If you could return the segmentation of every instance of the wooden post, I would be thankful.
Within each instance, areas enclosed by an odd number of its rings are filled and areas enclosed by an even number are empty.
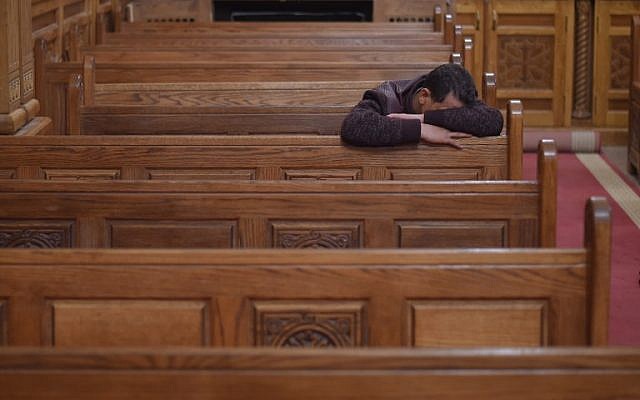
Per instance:
[[[523,108],[521,100],[509,100],[507,103],[507,133],[509,136],[509,172],[510,170],[509,179],[512,180],[518,180],[522,179],[522,170],[523,134],[523,128],[524,124],[523,119]]]
[[[463,55],[463,64],[470,73],[472,77],[475,76],[474,61],[474,56],[473,39],[469,37],[470,38],[464,38]]]
[[[83,64],[83,79],[84,85],[83,94],[83,102],[80,103],[87,106],[94,105],[96,73],[95,66],[95,56],[85,56]]]
[[[444,38],[445,44],[455,45],[454,44],[454,31],[453,16],[450,14],[446,14],[444,18]]]
[[[80,122],[80,108],[83,101],[82,96],[82,88],[83,84],[82,79],[82,75],[78,74],[72,74],[69,78],[66,95],[66,132],[70,135],[77,135],[81,133]]]
[[[483,90],[482,97],[484,102],[488,105],[492,107],[497,107],[497,96],[496,89],[497,91],[495,73],[491,72],[485,72],[483,75],[483,83],[482,81]]]
[[[595,346],[608,346],[608,329],[610,296],[611,234],[611,209],[605,197],[594,197],[589,198],[585,211],[585,220],[584,245],[588,250],[591,268],[588,272],[587,282],[588,288],[588,311],[587,315],[589,327],[589,340],[588,345]]]
[[[463,51],[464,46],[463,42],[464,38],[463,39],[462,29],[463,31],[462,25],[454,25],[453,42],[453,51],[462,53]]]
[[[442,32],[443,26],[443,18],[442,9],[440,5],[434,5],[433,22],[434,32]]]
[[[542,139],[539,144],[538,153],[537,171],[538,181],[541,186],[540,191],[540,203],[541,217],[539,233],[540,237],[539,243],[541,247],[556,247],[556,241],[557,201],[557,154],[555,142],[549,139]]]

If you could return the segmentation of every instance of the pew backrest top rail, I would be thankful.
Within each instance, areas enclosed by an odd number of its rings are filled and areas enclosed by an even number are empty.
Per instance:
[[[7,347],[0,350],[0,370],[45,370],[49,369],[70,370],[194,370],[307,371],[311,373],[323,371],[365,370],[410,371],[431,370],[439,374],[444,370],[461,370],[499,373],[504,370],[539,371],[556,371],[563,374],[569,371],[579,374],[591,375],[597,371],[603,372],[607,369],[640,373],[640,349],[636,347],[612,347],[606,348],[580,347],[526,348],[499,348],[465,349],[458,348],[438,349],[369,348],[365,349],[285,349],[256,348],[214,349],[193,348],[171,349],[152,348],[52,349],[32,347]]]

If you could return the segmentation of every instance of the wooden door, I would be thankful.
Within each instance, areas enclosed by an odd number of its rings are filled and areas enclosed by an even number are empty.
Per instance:
[[[507,99],[518,99],[523,100],[525,123],[530,126],[568,126],[570,122],[572,92],[574,0],[485,0],[487,6],[485,16],[485,45],[484,70],[497,72],[497,89],[498,107],[505,109]]]
[[[484,0],[457,0],[455,4],[455,24],[463,26],[463,36],[472,38],[474,47],[473,48],[474,62],[473,71],[476,87],[480,90],[482,83],[483,63],[484,43],[485,45],[483,34],[485,21],[483,17],[484,11]],[[494,71],[485,71],[488,72],[496,72]]]
[[[620,127],[627,127],[628,121],[630,71],[631,43],[630,38],[632,15],[640,15],[640,0],[626,0],[624,1],[595,1],[595,19],[593,85],[593,121],[595,126]]]

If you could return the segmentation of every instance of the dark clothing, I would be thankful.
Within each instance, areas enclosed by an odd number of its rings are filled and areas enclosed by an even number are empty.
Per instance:
[[[415,113],[412,103],[414,94],[422,85],[423,75],[413,80],[386,81],[376,88],[365,92],[362,99],[344,119],[341,130],[341,138],[348,143],[361,146],[384,146],[413,143],[418,143],[420,139],[421,127],[420,121],[416,119],[396,119],[385,116],[392,113]],[[503,119],[500,111],[476,99],[475,103],[458,108],[427,111],[424,115],[424,123],[446,128],[451,131],[468,133],[478,137],[499,135],[503,126]]]

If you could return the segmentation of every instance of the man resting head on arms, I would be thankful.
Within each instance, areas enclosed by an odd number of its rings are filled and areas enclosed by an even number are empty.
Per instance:
[[[477,92],[472,77],[462,66],[455,64],[443,64],[430,72],[413,80],[386,81],[376,88],[365,92],[362,99],[344,119],[341,130],[341,137],[347,143],[360,146],[387,146],[403,144],[417,143],[422,140],[428,143],[449,145],[460,148],[455,139],[473,136],[495,136],[500,134],[503,124],[503,119],[499,110],[488,106],[477,98]]]

